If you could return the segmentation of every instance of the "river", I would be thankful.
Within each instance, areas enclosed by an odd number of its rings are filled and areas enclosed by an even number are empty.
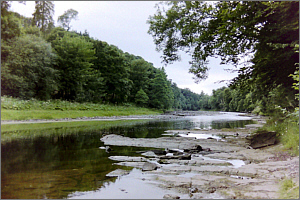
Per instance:
[[[133,138],[156,138],[164,136],[166,130],[183,129],[215,129],[243,127],[247,124],[253,123],[250,117],[243,116],[238,113],[214,112],[201,112],[196,116],[187,116],[169,119],[160,120],[156,119],[146,120],[130,120],[77,122],[30,124],[1,125],[1,198],[8,199],[12,198],[17,199],[23,198],[30,199],[53,198],[57,199],[70,198],[161,198],[165,192],[164,190],[155,186],[155,183],[151,184],[144,184],[140,178],[144,174],[139,170],[134,168],[128,176],[121,177],[107,177],[106,175],[110,172],[117,169],[132,169],[113,164],[118,161],[109,160],[108,156],[138,156],[137,151],[143,151],[152,148],[139,147],[117,146],[113,146],[113,151],[108,153],[100,148],[104,145],[100,140],[104,135],[111,134],[117,134]],[[127,187],[127,189],[122,189],[122,187]]]

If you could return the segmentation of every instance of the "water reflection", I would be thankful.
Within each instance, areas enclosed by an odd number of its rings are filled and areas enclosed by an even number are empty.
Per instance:
[[[81,123],[77,122],[62,124],[64,123],[22,125],[8,126],[2,125],[1,135],[1,198],[7,199],[12,198],[16,199],[23,198],[28,198],[32,199],[41,198],[67,198],[69,194],[78,191],[92,191],[116,181],[116,178],[105,177],[107,173],[119,168],[128,169],[117,165],[113,165],[114,161],[108,159],[108,156],[115,155],[128,155],[130,156],[139,155],[135,152],[150,149],[148,148],[113,146],[114,151],[107,153],[98,147],[105,145],[99,139],[105,134],[121,134],[128,137],[139,138],[152,138],[161,137],[164,131],[172,129],[191,129],[196,127],[205,128],[224,128],[241,127],[252,122],[248,120],[220,120],[218,115],[213,115],[215,119],[210,121],[195,117],[190,117],[179,118],[175,120],[159,120],[155,121],[151,120],[119,122],[87,122]],[[242,117],[238,119],[246,119]]]

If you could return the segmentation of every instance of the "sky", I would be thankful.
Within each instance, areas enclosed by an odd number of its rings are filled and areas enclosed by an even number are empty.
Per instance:
[[[146,22],[150,16],[156,13],[155,5],[159,1],[54,1],[55,7],[54,20],[56,26],[58,17],[62,15],[65,11],[72,8],[78,11],[78,19],[71,22],[71,30],[81,31],[82,32],[87,31],[91,37],[108,43],[116,46],[124,52],[140,56],[149,62],[153,63],[156,68],[163,67],[161,56],[162,52],[156,52],[152,36],[147,33],[149,26]],[[188,88],[192,91],[199,94],[203,92],[211,96],[213,90],[225,86],[227,82],[217,83],[222,80],[229,80],[237,76],[237,74],[225,71],[224,69],[233,68],[232,66],[224,65],[220,65],[220,59],[214,58],[210,58],[208,67],[210,68],[208,74],[208,78],[196,84],[192,74],[188,73],[190,57],[182,52],[181,57],[181,61],[165,67],[168,78],[175,82],[179,88]],[[17,12],[27,17],[32,17],[35,5],[35,1],[26,1],[26,6],[13,0],[10,10]]]

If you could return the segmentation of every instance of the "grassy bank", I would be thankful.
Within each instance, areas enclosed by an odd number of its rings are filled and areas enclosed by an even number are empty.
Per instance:
[[[269,131],[275,131],[277,134],[281,143],[284,145],[284,150],[288,151],[291,155],[295,156],[299,156],[299,114],[297,114],[297,112],[285,116],[287,117],[284,118],[274,117],[267,121],[266,125],[264,125],[263,129]]]
[[[117,116],[140,115],[155,115],[163,112],[157,110],[146,108],[137,107],[133,105],[125,105],[121,106],[101,104],[89,103],[81,103],[58,100],[40,101],[34,99],[28,100],[20,100],[20,99],[3,96],[1,98],[1,120],[18,120],[41,119],[51,119],[72,118],[85,117],[108,116]]]

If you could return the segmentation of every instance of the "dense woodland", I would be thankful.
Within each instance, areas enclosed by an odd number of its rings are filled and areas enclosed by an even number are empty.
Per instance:
[[[79,13],[71,8],[58,18],[58,26],[54,26],[54,5],[52,1],[36,1],[35,11],[32,18],[24,17],[17,13],[9,11],[10,1],[1,1],[1,95],[11,96],[22,99],[29,99],[34,98],[42,100],[57,99],[80,102],[106,103],[120,105],[126,105],[135,104],[139,106],[166,110],[170,109],[179,110],[215,110],[249,112],[269,114],[278,109],[292,111],[298,106],[299,82],[299,44],[299,2],[218,2],[215,6],[202,2],[169,2],[165,3],[167,10],[163,11],[158,7],[157,13],[149,18],[149,33],[153,36],[155,44],[163,51],[163,58],[166,63],[171,63],[179,58],[178,49],[184,49],[192,55],[190,72],[194,74],[197,81],[205,78],[208,68],[206,64],[210,56],[220,55],[224,63],[241,64],[239,60],[241,54],[253,53],[251,60],[243,67],[239,68],[239,75],[231,81],[230,85],[213,91],[212,95],[194,93],[187,89],[181,89],[169,80],[163,68],[157,68],[150,62],[137,55],[133,55],[105,42],[90,36],[88,31],[82,32],[70,31],[72,20],[76,18]]]

